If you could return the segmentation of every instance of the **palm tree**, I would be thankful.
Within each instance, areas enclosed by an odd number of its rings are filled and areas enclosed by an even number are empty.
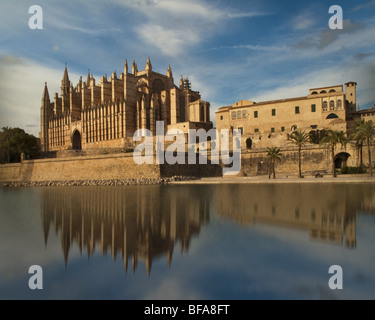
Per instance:
[[[365,139],[367,143],[368,155],[370,173],[370,176],[373,176],[372,167],[371,153],[370,146],[370,140],[372,140],[375,136],[375,125],[372,120],[370,120],[365,122],[362,126],[358,128],[358,134],[364,141]]]
[[[290,143],[291,143],[297,146],[298,148],[298,152],[299,172],[299,177],[302,178],[301,161],[301,150],[304,145],[310,141],[310,135],[304,131],[298,130],[294,130],[289,136]]]
[[[267,150],[267,157],[270,158],[272,167],[271,167],[273,175],[273,179],[277,178],[276,177],[275,172],[275,164],[276,160],[281,160],[282,153],[281,155],[280,150],[280,148],[274,147],[269,147]]]
[[[357,119],[350,129],[350,139],[354,140],[356,141],[356,145],[358,148],[359,155],[360,159],[360,167],[364,166],[363,165],[363,145],[364,139],[361,133],[361,129],[365,123],[366,122],[362,119]]]
[[[321,139],[321,143],[328,143],[331,149],[331,155],[332,167],[333,177],[336,177],[335,163],[334,160],[335,148],[336,144],[340,143],[342,147],[343,146],[346,146],[347,140],[347,139],[344,132],[343,131],[333,130],[327,130],[326,135]]]

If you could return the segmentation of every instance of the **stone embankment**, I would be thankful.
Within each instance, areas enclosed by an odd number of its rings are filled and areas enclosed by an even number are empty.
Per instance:
[[[55,181],[22,181],[0,182],[0,187],[51,187],[74,186],[113,186],[136,185],[166,184],[173,182],[193,180],[197,179],[196,177],[174,176],[173,177],[163,178],[150,178],[128,179],[119,179],[97,180],[77,180]]]

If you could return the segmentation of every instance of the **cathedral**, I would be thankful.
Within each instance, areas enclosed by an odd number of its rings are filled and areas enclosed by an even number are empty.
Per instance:
[[[42,152],[56,151],[74,149],[115,148],[124,147],[129,141],[133,141],[133,136],[138,129],[142,134],[142,129],[148,129],[154,136],[156,132],[156,121],[163,121],[165,132],[174,128],[182,130],[186,134],[190,128],[198,129],[203,128],[207,130],[213,127],[210,118],[210,103],[202,100],[199,92],[191,90],[191,84],[189,80],[181,76],[179,87],[175,85],[171,68],[169,64],[165,75],[153,71],[151,62],[149,57],[143,71],[138,71],[137,64],[133,61],[130,73],[126,59],[124,65],[124,71],[118,76],[114,71],[108,80],[107,75],[102,76],[98,85],[92,74],[88,73],[85,83],[81,77],[75,88],[69,78],[66,66],[61,83],[61,96],[55,93],[51,102],[46,82],[43,93],[41,107],[41,124],[40,139]]]

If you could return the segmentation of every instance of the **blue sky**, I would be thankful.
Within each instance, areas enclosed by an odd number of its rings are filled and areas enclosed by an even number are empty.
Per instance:
[[[358,82],[358,102],[361,109],[373,107],[375,102],[375,0],[353,1],[256,1],[233,0],[229,1],[193,0],[132,0],[49,1],[1,0],[0,8],[0,126],[21,127],[31,134],[38,135],[40,122],[40,103],[45,80],[52,99],[54,92],[58,92],[66,62],[70,78],[75,86],[82,75],[85,80],[88,69],[98,79],[105,74],[109,75],[116,70],[118,75],[122,72],[125,58],[131,63],[134,59],[141,71],[150,56],[154,71],[165,73],[170,63],[176,84],[182,74],[192,81],[192,89],[200,91],[203,100],[211,101],[211,119],[219,107],[232,104],[241,99],[258,101],[307,95],[309,88],[341,84],[350,81]],[[328,21],[332,15],[328,13],[329,7],[335,4],[343,8],[344,28],[340,30],[329,30]],[[43,30],[31,30],[28,25],[31,16],[28,12],[31,5],[40,5],[43,10]]]

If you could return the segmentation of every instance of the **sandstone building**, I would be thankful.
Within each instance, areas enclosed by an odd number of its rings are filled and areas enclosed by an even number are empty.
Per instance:
[[[356,110],[356,82],[345,83],[345,92],[342,84],[340,85],[310,89],[307,96],[269,101],[257,102],[242,100],[231,105],[220,108],[216,113],[216,125],[218,132],[222,129],[239,129],[242,133],[242,149],[246,146],[245,140],[251,138],[253,147],[264,148],[271,146],[282,146],[288,144],[288,135],[298,128],[307,132],[314,130],[330,129],[347,131],[355,117],[360,116]]]
[[[81,77],[75,88],[69,78],[66,66],[61,83],[61,96],[55,93],[51,102],[46,82],[43,94],[41,106],[41,130],[40,134],[41,150],[45,152],[72,149],[108,148],[123,147],[128,141],[132,141],[134,133],[139,129],[149,129],[153,135],[156,129],[156,121],[164,121],[165,132],[172,128],[202,128],[209,129],[213,126],[210,117],[210,103],[202,100],[199,92],[191,90],[191,85],[188,79],[181,77],[179,86],[175,85],[171,68],[169,65],[165,75],[153,71],[149,57],[144,70],[138,71],[137,64],[133,61],[130,73],[128,69],[128,64],[126,59],[123,72],[118,76],[114,71],[110,78],[102,76],[98,85],[92,74],[88,74],[85,83]]]

